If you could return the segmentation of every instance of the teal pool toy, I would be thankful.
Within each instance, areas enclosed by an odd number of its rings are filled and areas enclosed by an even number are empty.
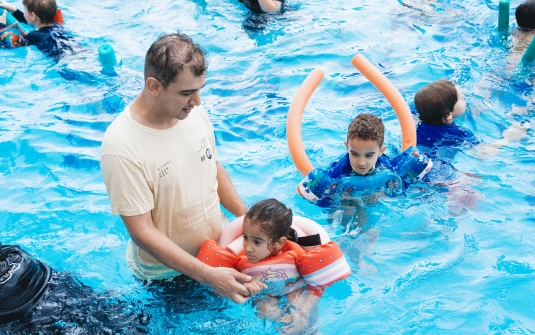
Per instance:
[[[522,58],[522,63],[525,65],[530,63],[534,61],[535,59],[535,38],[532,40],[524,53],[523,57]]]
[[[499,3],[499,9],[498,28],[499,32],[504,33],[506,33],[508,29],[509,25],[509,21],[510,1],[508,0],[500,0]]]
[[[109,44],[105,44],[101,45],[98,50],[99,55],[99,59],[103,66],[112,67],[116,65],[117,61],[113,47]]]

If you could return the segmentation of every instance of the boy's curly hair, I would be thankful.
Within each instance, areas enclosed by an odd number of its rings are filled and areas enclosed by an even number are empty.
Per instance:
[[[363,113],[356,116],[348,126],[347,139],[349,141],[353,139],[368,141],[376,141],[380,147],[384,142],[384,125],[381,119],[372,114]]]
[[[30,13],[34,13],[38,17],[42,24],[48,25],[52,24],[57,11],[57,5],[55,0],[23,0],[22,3]]]
[[[420,121],[426,123],[434,125],[440,125],[444,123],[442,118],[447,118],[448,115],[453,112],[454,107],[458,99],[458,93],[454,84],[450,81],[441,79],[420,88],[416,93],[414,99],[415,106],[419,115]]]

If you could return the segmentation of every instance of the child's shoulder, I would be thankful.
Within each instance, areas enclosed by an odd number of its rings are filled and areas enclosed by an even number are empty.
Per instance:
[[[341,156],[336,160],[331,163],[328,169],[328,175],[332,178],[337,178],[345,175],[351,172],[352,170],[349,159],[349,153],[345,153],[345,154]]]

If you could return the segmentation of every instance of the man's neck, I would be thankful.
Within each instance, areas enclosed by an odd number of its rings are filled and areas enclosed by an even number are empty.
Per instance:
[[[174,118],[167,116],[163,116],[158,113],[158,107],[153,103],[151,103],[152,98],[148,92],[144,89],[140,95],[131,103],[130,108],[130,112],[133,119],[140,124],[147,127],[159,130],[165,130],[171,128],[177,124],[178,120]]]

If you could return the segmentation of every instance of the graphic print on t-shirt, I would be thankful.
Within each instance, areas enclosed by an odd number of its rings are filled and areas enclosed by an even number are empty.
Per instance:
[[[200,155],[201,153],[201,161],[204,161],[206,158],[211,159],[213,156],[209,141],[208,140],[206,136],[205,136],[201,138],[200,143],[200,148],[198,151]]]

